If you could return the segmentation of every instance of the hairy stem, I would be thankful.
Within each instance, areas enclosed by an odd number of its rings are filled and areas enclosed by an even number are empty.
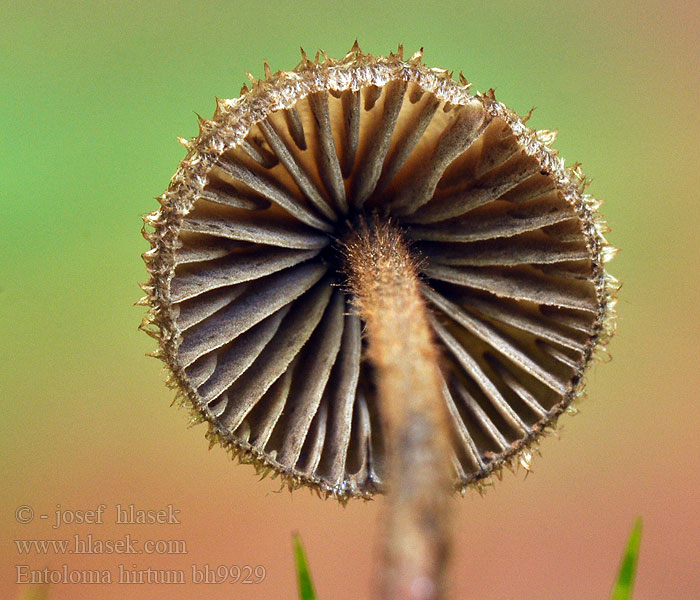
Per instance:
[[[388,447],[389,472],[384,563],[381,578],[381,596],[386,600],[425,600],[444,597],[444,576],[449,546],[449,506],[451,502],[452,479],[450,457],[450,437],[445,404],[441,391],[441,380],[437,364],[438,355],[427,319],[425,304],[421,296],[417,267],[398,228],[375,217],[368,223],[364,221],[346,238],[346,265],[350,287],[367,328],[369,357],[376,369],[380,408]]]

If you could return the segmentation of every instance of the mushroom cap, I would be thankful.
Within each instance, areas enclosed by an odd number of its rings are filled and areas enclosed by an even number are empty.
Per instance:
[[[160,342],[155,355],[167,364],[173,384],[199,420],[209,422],[209,436],[264,473],[280,474],[290,487],[306,484],[342,500],[383,491],[385,451],[373,370],[365,358],[364,328],[346,288],[340,239],[358,216],[372,212],[390,219],[403,230],[420,262],[422,289],[442,359],[443,393],[454,432],[453,464],[456,490],[481,485],[504,466],[518,464],[529,470],[531,451],[538,437],[554,429],[558,416],[583,394],[584,370],[612,336],[616,282],[603,267],[615,253],[603,236],[606,227],[596,212],[600,203],[584,192],[586,182],[577,165],[568,169],[549,145],[555,137],[550,131],[534,131],[490,93],[470,93],[466,79],[422,65],[420,52],[404,61],[402,49],[386,58],[364,54],[356,45],[343,59],[303,60],[293,71],[267,74],[234,100],[218,100],[213,121],[200,120],[199,137],[182,143],[189,149],[156,211],[146,216],[144,234],[153,247],[144,254],[150,277],[142,303],[150,307],[142,327]]]

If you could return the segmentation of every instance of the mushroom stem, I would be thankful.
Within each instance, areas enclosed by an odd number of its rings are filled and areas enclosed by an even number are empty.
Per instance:
[[[438,353],[432,338],[425,305],[421,295],[417,266],[399,228],[375,216],[368,222],[364,220],[345,239],[346,267],[350,288],[355,296],[360,315],[366,323],[368,342],[368,355],[376,370],[378,391],[388,453],[388,510],[381,579],[381,597],[385,599],[436,599],[444,596],[444,577],[449,547],[449,513],[452,485],[450,432],[438,363]]]

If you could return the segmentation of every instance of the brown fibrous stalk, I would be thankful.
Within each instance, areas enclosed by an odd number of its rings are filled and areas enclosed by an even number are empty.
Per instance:
[[[449,511],[452,485],[450,432],[438,365],[438,352],[433,340],[421,291],[417,265],[398,227],[375,216],[367,221],[361,220],[345,239],[346,268],[350,290],[354,295],[357,308],[366,325],[369,358],[376,370],[380,410],[388,446],[388,491],[383,570],[380,583],[382,598],[426,600],[444,597],[443,582],[449,547]]]

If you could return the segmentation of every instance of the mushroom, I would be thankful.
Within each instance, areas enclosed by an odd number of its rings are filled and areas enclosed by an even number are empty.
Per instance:
[[[367,319],[358,284],[359,252],[371,250],[380,230],[407,250],[434,345],[441,404],[452,436],[444,446],[455,490],[478,487],[508,464],[529,468],[531,453],[539,437],[555,428],[558,417],[582,396],[585,370],[612,335],[616,282],[603,266],[615,254],[603,236],[606,230],[578,166],[567,168],[551,147],[553,132],[529,130],[523,119],[487,93],[471,93],[466,79],[422,65],[422,51],[404,60],[402,49],[386,58],[367,55],[356,46],[341,60],[305,57],[292,72],[266,73],[236,100],[218,100],[213,120],[201,120],[199,136],[184,143],[188,152],[160,201],[160,209],[144,217],[151,249],[144,254],[150,277],[141,303],[150,306],[142,327],[158,340],[156,355],[167,364],[172,382],[198,419],[209,423],[208,436],[267,474],[281,475],[291,488],[305,484],[341,500],[385,491],[388,439],[381,420],[376,361],[363,334]]]

